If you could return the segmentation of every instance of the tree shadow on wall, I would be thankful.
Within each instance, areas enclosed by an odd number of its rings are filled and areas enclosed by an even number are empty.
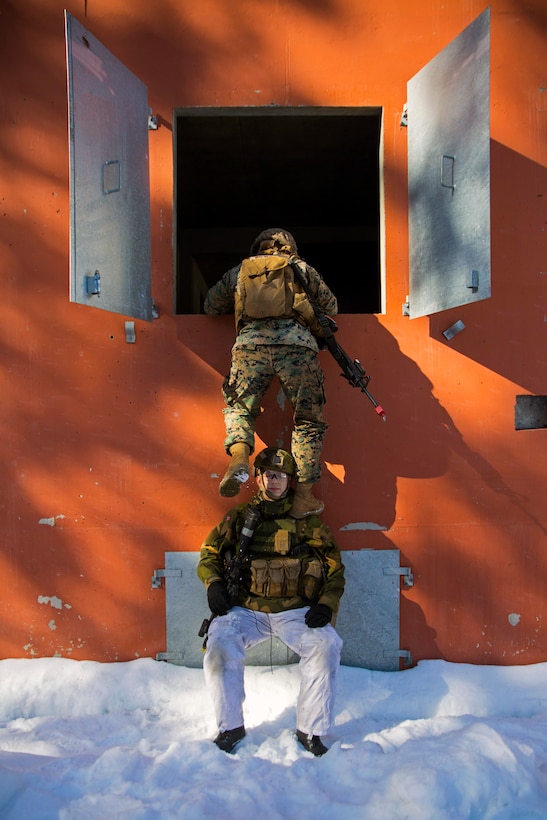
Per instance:
[[[547,299],[547,273],[545,269],[545,253],[547,168],[493,140],[491,144],[491,280],[492,294],[490,298],[430,316],[430,336],[532,393],[545,393],[545,306]],[[449,341],[442,334],[459,318],[466,327]]]
[[[354,525],[364,523],[370,535],[387,531],[395,524],[397,478],[434,478],[446,474],[452,457],[457,456],[471,469],[479,483],[519,509],[522,514],[544,531],[542,525],[526,508],[525,499],[512,489],[488,460],[469,446],[447,410],[433,393],[434,386],[414,361],[402,352],[396,339],[375,316],[344,315],[339,318],[340,329],[338,340],[350,355],[358,357],[371,377],[369,389],[386,410],[387,420],[384,425],[365,395],[353,388],[341,377],[339,366],[326,350],[319,354],[325,377],[326,406],[325,413],[329,426],[323,446],[323,470],[319,493],[325,502],[331,526],[343,532],[360,528]],[[193,316],[194,320],[181,331],[180,340],[224,378],[230,366],[230,349],[234,339],[233,317],[209,319]],[[278,382],[274,380],[263,401],[263,412],[256,422],[257,448],[261,442],[290,449],[293,420],[292,408],[283,395]],[[206,323],[206,333],[196,333],[194,325]],[[220,392],[220,379],[218,404],[220,413],[224,405]],[[480,410],[477,396],[477,415]]]

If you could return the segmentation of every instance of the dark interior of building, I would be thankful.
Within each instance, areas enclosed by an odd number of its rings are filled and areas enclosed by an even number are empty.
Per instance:
[[[380,152],[381,108],[267,108],[188,108],[176,110],[174,136],[175,163],[176,313],[202,313],[203,299],[209,287],[248,253],[253,239],[266,227],[283,227],[293,232],[301,257],[318,270],[338,298],[340,313],[376,313],[381,311],[380,232]]]

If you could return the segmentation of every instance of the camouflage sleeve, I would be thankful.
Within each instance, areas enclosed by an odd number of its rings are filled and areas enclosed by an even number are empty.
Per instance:
[[[345,584],[344,568],[340,551],[328,526],[315,517],[311,517],[307,520],[313,527],[312,537],[308,541],[322,560],[326,575],[324,584],[317,602],[328,605],[334,613],[338,611]],[[313,526],[316,522],[320,526]]]
[[[209,290],[205,298],[204,305],[204,310],[207,315],[214,316],[229,314],[234,313],[234,296],[240,264],[226,272],[222,278]]]
[[[207,588],[215,581],[224,580],[225,552],[234,547],[238,540],[239,507],[228,512],[220,524],[213,528],[204,541],[200,550],[200,557],[197,568],[197,575]]]
[[[332,317],[336,315],[338,311],[337,299],[331,291],[319,273],[312,267],[306,263],[306,271],[308,278],[308,282],[310,293],[320,309],[327,315]]]

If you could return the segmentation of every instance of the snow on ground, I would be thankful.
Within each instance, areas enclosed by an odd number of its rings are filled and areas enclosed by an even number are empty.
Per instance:
[[[224,754],[211,742],[216,732],[211,704],[201,671],[146,659],[110,664],[57,658],[0,660],[0,817],[4,820],[86,819],[221,818],[241,820],[248,818],[315,820],[372,820],[484,818],[547,818],[547,663],[517,667],[491,667],[423,660],[413,669],[388,673],[341,667],[335,725],[326,740],[331,749],[323,758],[315,758],[297,745],[294,735],[294,706],[299,683],[298,666],[246,668],[246,737],[233,755]]]

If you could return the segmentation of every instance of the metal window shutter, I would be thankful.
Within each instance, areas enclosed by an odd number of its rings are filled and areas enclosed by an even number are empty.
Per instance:
[[[490,117],[489,88],[490,12],[488,8],[454,40],[409,81],[407,86],[408,124],[409,249],[410,257],[409,316],[415,318],[487,298],[490,294]]]
[[[148,155],[148,113],[147,88],[73,17],[65,11],[68,87],[71,227],[70,234],[70,301],[146,320],[152,320],[150,229],[150,197]]]

